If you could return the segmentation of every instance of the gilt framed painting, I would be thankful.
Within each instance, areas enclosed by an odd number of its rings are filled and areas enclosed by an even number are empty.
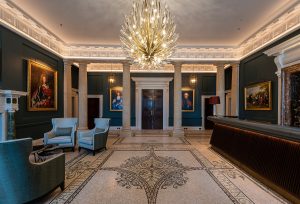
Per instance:
[[[183,89],[182,90],[182,112],[194,112],[194,96],[195,90],[193,89],[185,88]]]
[[[123,109],[123,88],[121,87],[112,87],[114,88],[110,88],[110,111],[122,111]]]
[[[245,87],[244,91],[245,99],[245,110],[272,110],[272,92],[271,81],[266,82],[258,83]]]
[[[28,74],[27,89],[28,93],[27,100],[27,107],[28,111],[57,111],[57,71],[43,64],[30,60],[28,60]]]

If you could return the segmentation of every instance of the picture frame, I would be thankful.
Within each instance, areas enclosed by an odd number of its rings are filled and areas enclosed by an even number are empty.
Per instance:
[[[114,112],[118,112],[123,110],[123,87],[112,87],[114,88],[110,88],[110,111]]]
[[[194,104],[195,98],[195,89],[187,88],[183,88],[182,91],[182,96],[181,94],[182,100],[182,112],[194,112],[194,106],[195,102]]]
[[[57,70],[54,69],[48,66],[38,62],[32,60],[28,60],[27,69],[28,76],[27,79],[27,90],[28,94],[27,99],[27,111],[57,111]]]
[[[259,111],[266,110],[272,110],[272,85],[271,81],[267,81],[267,82],[256,83],[248,86],[244,88],[244,106],[245,110],[255,110]]]

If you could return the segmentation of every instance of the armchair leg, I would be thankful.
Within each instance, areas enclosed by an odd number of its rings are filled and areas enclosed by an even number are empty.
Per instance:
[[[72,151],[75,152],[75,147],[74,148],[73,146]]]
[[[60,185],[61,191],[64,191],[65,186],[65,182],[62,182]]]
[[[78,147],[79,153],[81,151],[81,147]]]
[[[93,156],[95,156],[95,150],[93,150]]]

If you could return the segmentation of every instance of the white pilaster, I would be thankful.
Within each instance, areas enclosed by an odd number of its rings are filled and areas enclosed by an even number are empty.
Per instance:
[[[274,60],[275,63],[277,67],[277,72],[275,74],[277,75],[278,79],[278,108],[277,106],[278,112],[278,122],[277,120],[278,125],[283,125],[282,116],[282,109],[283,103],[282,92],[283,88],[282,83],[282,77],[281,79],[282,74],[282,70],[284,67],[282,60],[282,54],[281,56],[277,56]]]
[[[64,60],[64,117],[71,117],[72,115],[72,84],[71,67],[72,63],[70,61],[66,60]]]
[[[87,72],[87,63],[85,62],[80,62],[79,65],[79,125],[78,129],[83,130],[88,129],[87,122],[88,122],[87,113]]]
[[[173,135],[176,136],[183,136],[182,123],[182,72],[181,74],[182,63],[180,62],[175,62],[174,64],[173,62],[174,68],[174,122],[173,127],[174,125]]]
[[[224,116],[225,114],[225,77],[224,64],[218,64],[217,66],[217,70],[216,87],[216,95],[220,97],[220,104],[216,105],[216,111],[218,116]]]
[[[239,114],[239,64],[233,64],[232,67],[232,76],[231,93],[231,116],[238,116]]]
[[[124,62],[123,65],[123,102],[122,121],[122,131],[121,135],[124,136],[131,136],[131,104],[130,100],[131,96],[131,90],[130,71],[130,66],[129,62]]]

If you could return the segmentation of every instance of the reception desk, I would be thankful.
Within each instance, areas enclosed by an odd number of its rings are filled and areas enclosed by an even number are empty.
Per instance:
[[[210,143],[211,143],[213,149],[228,159],[239,167],[253,176],[263,183],[279,193],[293,202],[300,203],[300,129],[269,124],[260,123],[224,117],[209,117],[208,119],[214,122],[214,128]]]

